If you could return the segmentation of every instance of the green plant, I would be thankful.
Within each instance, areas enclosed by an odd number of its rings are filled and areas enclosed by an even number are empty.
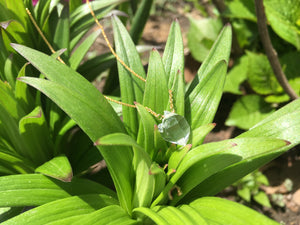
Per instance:
[[[36,207],[5,222],[2,224],[21,223],[94,224],[122,223],[129,224],[145,224],[149,223],[166,224],[186,223],[193,224],[229,224],[277,224],[269,219],[245,207],[229,201],[213,197],[204,197],[213,195],[257,168],[299,143],[300,122],[299,117],[299,101],[295,101],[270,116],[250,130],[236,138],[216,143],[202,144],[204,137],[214,126],[212,121],[222,94],[230,48],[231,36],[231,26],[225,27],[198,72],[197,78],[186,93],[183,78],[183,46],[178,22],[172,24],[164,55],[162,59],[155,49],[151,53],[147,78],[134,45],[123,25],[117,17],[113,17],[116,51],[120,58],[146,80],[145,82],[132,75],[119,63],[118,65],[122,102],[127,104],[122,106],[123,123],[102,94],[89,82],[71,68],[40,52],[24,46],[13,44],[13,48],[25,58],[48,79],[25,77],[20,77],[19,80],[35,87],[51,99],[71,117],[92,140],[105,160],[116,189],[116,195],[105,187],[93,182],[87,183],[76,177],[70,182],[66,183],[38,174],[5,176],[0,178],[0,206],[5,207],[21,207],[31,205]],[[164,110],[171,111],[173,107],[180,118],[185,117],[192,131],[187,146],[171,144],[162,138],[157,126],[161,121],[152,114],[163,115]],[[138,103],[133,107],[127,107],[134,102]],[[168,162],[168,169],[161,168]]]
[[[267,177],[263,175],[260,171],[256,171],[244,177],[236,183],[233,185],[238,188],[237,193],[241,198],[247,202],[251,202],[251,198],[253,197],[254,201],[255,201],[261,205],[268,207],[272,207],[271,206],[269,199],[267,195],[264,191],[260,190],[260,186],[263,185],[267,186],[269,183]]]
[[[216,35],[221,28],[221,22],[230,22],[233,27],[234,35],[233,52],[232,59],[233,65],[227,76],[224,91],[225,92],[241,96],[234,105],[226,122],[227,126],[235,126],[247,130],[269,115],[277,108],[291,99],[288,93],[282,87],[282,82],[278,82],[268,59],[262,47],[262,38],[259,39],[258,30],[261,21],[257,22],[257,19],[254,0],[250,1],[246,0],[238,0],[236,1],[226,0],[224,1],[213,1],[220,12],[220,16],[214,15],[217,18],[206,18],[202,21],[198,22],[191,18],[191,25],[188,36],[188,41],[192,55],[197,60],[202,62],[207,54],[208,50],[216,38]],[[263,2],[269,24],[270,37],[274,47],[278,53],[278,57],[283,71],[290,85],[296,94],[300,94],[299,71],[298,61],[300,60],[299,47],[299,18],[300,6],[299,1],[293,0],[288,2],[279,0],[264,0]],[[199,48],[193,48],[196,44]]]
[[[0,104],[0,163],[0,175],[39,172],[63,180],[70,180],[74,174],[85,173],[88,168],[103,158],[100,154],[91,149],[95,148],[84,132],[74,130],[76,123],[54,104],[38,92],[31,89],[25,84],[15,79],[29,74],[36,77],[44,77],[29,64],[23,65],[26,61],[11,48],[10,42],[17,42],[44,52],[50,53],[49,47],[53,46],[57,49],[61,49],[56,52],[52,50],[54,58],[61,56],[72,69],[78,69],[84,74],[87,68],[85,64],[79,65],[90,47],[99,35],[99,31],[94,31],[81,42],[81,37],[94,25],[94,21],[90,17],[90,13],[87,5],[83,5],[77,0],[71,0],[68,5],[63,1],[42,0],[33,8],[31,1],[0,1],[1,21],[0,47],[1,51],[0,62],[0,91],[1,95]],[[96,11],[96,17],[101,18],[122,1],[111,1],[109,2],[93,2],[92,4]],[[109,63],[104,66],[101,59],[113,61],[113,58],[106,55],[87,60],[88,64],[98,63],[98,69],[108,67]],[[88,159],[83,156],[84,152],[90,152],[94,156]],[[50,46],[46,45],[43,39],[46,36]],[[93,79],[97,74],[90,74],[89,78]],[[41,28],[42,35],[35,30]],[[26,13],[26,6],[32,20]],[[57,170],[62,166],[65,170]],[[36,28],[31,22],[37,23]]]

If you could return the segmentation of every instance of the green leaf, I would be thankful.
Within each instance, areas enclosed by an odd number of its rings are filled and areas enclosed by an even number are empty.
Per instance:
[[[261,191],[258,192],[258,193],[253,196],[254,200],[258,203],[264,206],[271,208],[271,205],[268,197],[265,192]]]
[[[22,213],[23,209],[23,207],[4,207],[0,208],[0,221],[1,223],[13,217],[18,215],[18,214]]]
[[[171,204],[178,204],[178,200],[183,199],[179,202],[185,203],[212,192],[216,194],[216,190],[221,188],[222,182],[227,182],[231,181],[230,185],[243,176],[239,177],[242,174],[246,175],[245,170],[250,168],[249,165],[247,169],[247,162],[251,164],[251,160],[255,162],[255,159],[262,160],[265,156],[269,156],[279,151],[283,147],[287,146],[287,142],[283,140],[272,138],[259,137],[255,138],[237,138],[219,142],[201,145],[188,153],[181,163],[179,168],[170,181],[175,183],[176,179],[180,178],[176,184],[181,188],[182,194],[181,196],[175,196]],[[231,171],[230,175],[223,175],[231,168],[239,165],[243,165],[246,169],[244,170]],[[200,159],[193,164],[192,164],[198,157]],[[212,179],[214,183],[209,182]],[[220,179],[221,174],[224,176]],[[214,146],[215,150],[211,150]],[[184,176],[180,176],[182,172]],[[218,176],[218,180],[214,178]],[[224,189],[226,186],[222,186]]]
[[[74,51],[71,56],[69,60],[70,65],[71,69],[72,67],[75,71],[79,65],[90,48],[99,35],[100,34],[100,30],[96,30],[98,31],[95,31],[86,38]]]
[[[154,137],[155,133],[154,129],[155,129],[156,122],[152,115],[147,111],[145,107],[139,104],[136,104],[138,113],[139,113],[140,117],[140,122],[139,131],[137,139],[137,143],[142,146],[143,146],[145,150],[150,156],[153,160],[156,157],[158,149],[155,148],[155,141]]]
[[[221,61],[225,61],[226,65],[228,65],[230,52],[231,50],[232,32],[231,27],[230,25],[226,25],[220,33],[218,37],[211,48],[209,53],[203,62],[200,68],[197,73],[197,75],[194,79],[190,85],[186,94],[187,97],[193,90],[201,80],[205,80],[206,78],[216,65],[218,63]]]
[[[89,194],[91,195],[87,195],[75,196],[51,202],[35,208],[23,213],[18,216],[4,222],[3,224],[23,224],[27,223],[32,224],[44,224],[51,223],[64,224],[64,220],[65,220],[71,217],[76,217],[76,220],[78,220],[78,215],[82,216],[93,212],[98,209],[105,207],[109,205],[117,204],[117,201],[113,199],[109,196],[103,195]]]
[[[0,102],[1,106],[9,113],[11,117],[13,117],[16,121],[20,119],[21,117],[25,115],[24,109],[19,105],[17,100],[16,99],[13,91],[10,85],[6,82],[4,82],[0,80],[0,97],[1,95]]]
[[[134,152],[133,163],[133,168],[136,176],[135,181],[134,193],[133,200],[133,207],[149,206],[151,202],[154,191],[155,180],[154,179],[154,175],[150,174],[151,159],[149,156],[141,146],[137,144],[135,140],[131,137],[125,134],[119,133],[115,133],[110,135],[104,136],[94,143],[100,145],[116,145],[116,146],[120,145],[131,146]]]
[[[20,79],[41,91],[63,109],[82,129],[89,136],[92,141],[96,141],[98,138],[110,133],[119,132],[125,132],[122,122],[113,109],[103,96],[91,83],[86,80],[79,74],[65,65],[46,55],[26,47],[13,44],[14,48],[20,53],[45,75],[49,80],[25,77]],[[106,162],[116,187],[121,205],[128,211],[131,210],[131,191],[132,183],[131,168],[128,167],[132,160],[132,154],[130,148],[120,147],[117,148],[113,147],[98,147]]]
[[[243,96],[235,102],[225,123],[228,126],[236,126],[242,129],[246,130],[250,128],[268,116],[275,111],[270,104],[266,103],[261,96],[255,95],[245,95],[247,96]]]
[[[220,224],[227,225],[225,224],[239,225],[243,224],[252,225],[262,224],[267,225],[278,225],[280,224],[255,211],[242,205],[235,202],[224,199],[213,197],[205,197],[196,200],[189,205],[193,208],[209,222],[209,224]]]
[[[220,19],[206,18],[200,20],[196,20],[189,16],[190,26],[187,36],[188,40],[188,46],[190,50],[192,55],[197,61],[202,62],[204,61],[206,57],[209,53],[209,51],[217,37],[222,28],[222,23]]]
[[[187,121],[189,121],[192,130],[193,130],[201,126],[206,124],[211,123],[217,110],[222,94],[223,84],[224,86],[226,72],[227,68],[227,65],[225,61],[220,61],[206,74],[205,78],[202,78],[191,94],[187,97],[186,102],[186,108],[185,113]],[[201,70],[203,64],[200,69]]]
[[[237,194],[243,199],[248,202],[250,202],[251,198],[251,193],[249,187],[246,186],[242,187],[243,188],[237,190]]]
[[[232,164],[232,163],[240,161],[241,157],[239,155],[231,154],[229,150],[236,145],[231,140],[224,142],[217,142],[201,145],[189,152],[185,155],[176,171],[173,175],[163,191],[155,200],[151,206],[154,206],[167,198],[169,192],[181,177],[182,181],[180,185],[178,185],[182,191],[181,196],[173,196],[173,200],[177,201],[177,200],[185,195],[194,187],[206,178],[215,173]]]
[[[167,110],[167,106],[169,102],[168,86],[167,84],[166,75],[160,55],[158,51],[154,49],[153,49],[150,55],[149,62],[147,77],[147,82],[146,82],[144,95],[143,104],[144,106],[149,108],[155,112],[159,114],[163,114],[164,110]]]
[[[65,6],[60,14],[58,18],[58,22],[56,25],[55,30],[53,36],[53,45],[54,49],[67,49],[64,53],[66,57],[69,57],[70,51],[69,45],[70,39],[70,28],[69,11],[68,7]]]
[[[95,57],[91,59],[86,61],[82,64],[79,66],[77,71],[84,76],[87,80],[92,81],[99,75],[106,70],[110,68],[114,65],[115,61],[115,60],[114,56],[110,53],[106,53]]]
[[[94,194],[105,194],[116,198],[116,193],[101,184],[85,179],[79,178],[75,178],[70,182],[63,182],[56,179],[45,176],[41,174],[29,174],[25,175],[18,175],[4,176],[0,177],[0,207],[21,206],[36,206],[60,199],[69,197],[73,195]]]
[[[267,17],[270,24],[275,32],[282,38],[293,45],[299,50],[300,48],[300,30],[299,26],[300,10],[300,2],[297,0],[292,0],[288,1],[282,0],[265,0],[264,3]]]
[[[253,53],[251,52],[247,52],[248,64],[248,81],[254,91],[262,95],[275,93],[280,91],[281,90],[282,90],[273,72],[266,55]]]
[[[65,155],[59,155],[61,156],[57,156],[47,162],[35,169],[35,172],[40,173],[66,182],[70,182],[71,181],[73,176],[72,169],[70,163],[68,159]]]
[[[50,133],[42,109],[38,106],[30,113],[24,117],[19,121],[19,128],[20,134],[26,143],[28,147],[28,151],[24,152],[24,156],[30,158],[37,166],[49,160],[53,155],[54,145],[50,137]]]
[[[26,84],[22,82],[17,79],[15,87],[15,98],[17,99],[18,103],[26,112],[30,111],[33,107],[34,100],[30,92],[29,91],[27,84]],[[25,71],[28,64],[25,64],[20,70],[18,76],[18,78],[25,76]]]
[[[252,156],[246,157],[240,162],[212,176],[206,180],[200,185],[192,191],[197,196],[214,195],[236,181],[277,157],[289,149],[290,149],[300,143],[299,137],[300,129],[300,113],[299,109],[300,105],[300,100],[296,100],[275,112],[253,127],[248,131],[241,134],[238,138],[252,137],[271,138],[275,138],[287,140],[286,145],[276,150],[264,154],[257,158]],[[251,151],[256,148],[251,144],[255,144],[250,142],[249,147],[251,146]],[[270,140],[270,144],[277,142]]]
[[[127,213],[119,206],[115,205],[111,205],[86,215],[80,217],[73,222],[71,223],[75,225],[78,224],[78,225],[85,224],[92,224],[97,225],[116,224],[114,225],[121,224],[127,225],[132,224],[140,224],[138,221],[131,219]]]
[[[149,16],[152,6],[153,0],[143,0],[138,7],[136,12],[132,19],[131,29],[130,30],[130,34],[134,43],[137,44],[142,34],[144,28]]]
[[[75,37],[80,36],[87,32],[95,23],[95,22],[92,16],[89,8],[87,4],[83,4],[80,6],[75,10],[74,10],[70,16],[70,31],[71,39],[75,39],[76,38],[78,43],[78,41],[82,38],[77,38]],[[90,2],[90,3],[95,14],[98,19],[100,19],[107,15],[119,3],[125,1],[123,0],[112,0],[110,1],[94,1]],[[73,43],[73,47],[77,44]]]
[[[206,136],[216,125],[215,123],[212,123],[208,124],[201,126],[197,128],[192,131],[191,139],[192,141],[192,145],[193,147],[197,147],[199,145],[203,143],[204,139]]]
[[[247,79],[248,63],[249,60],[247,55],[244,55],[236,61],[234,66],[228,73],[226,77],[226,79],[223,91],[235,94],[241,95],[242,93],[240,89],[240,87],[241,83],[245,81]]]
[[[193,146],[189,144],[179,149],[178,149],[172,153],[169,159],[168,163],[168,167],[169,171],[172,170],[176,171],[177,168],[180,164],[183,159],[191,148]]]
[[[137,51],[135,46],[130,37],[126,29],[122,23],[118,18],[114,16],[112,20],[114,31],[115,47],[116,45],[116,52],[123,61],[128,66],[132,69],[138,74],[145,79],[145,74],[144,69]],[[122,102],[130,104],[134,104],[134,101],[141,103],[143,100],[143,95],[145,83],[141,80],[136,77],[126,70],[120,62],[118,62],[118,67]],[[131,136],[136,137],[138,129],[138,122],[137,113],[136,109],[125,106],[123,106],[123,120],[128,132]]]
[[[184,51],[183,42],[182,38],[181,31],[178,21],[175,20],[172,24],[169,33],[163,56],[163,62],[167,79],[168,89],[172,91],[174,106],[176,113],[183,116],[184,114],[184,95],[185,91],[184,76],[183,74],[184,70]]]
[[[226,9],[224,13],[224,16],[231,18],[246,19],[251,21],[256,22],[257,18],[256,20],[255,6],[254,1],[244,0],[234,0],[236,1],[231,1],[226,3],[227,8]]]

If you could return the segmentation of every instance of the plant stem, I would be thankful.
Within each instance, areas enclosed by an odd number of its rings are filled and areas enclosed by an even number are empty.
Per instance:
[[[278,81],[284,90],[289,96],[292,100],[299,98],[295,91],[293,90],[289,84],[287,79],[281,67],[277,54],[276,50],[273,48],[268,31],[266,21],[266,17],[263,2],[263,0],[255,0],[255,6],[256,10],[257,18],[258,29],[262,43],[269,61],[273,71]]]

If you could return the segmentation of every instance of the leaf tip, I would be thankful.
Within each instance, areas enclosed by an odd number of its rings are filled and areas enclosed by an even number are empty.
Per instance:
[[[290,145],[292,143],[290,141],[286,140],[284,140],[286,144],[286,145]]]
[[[98,140],[93,143],[94,146],[98,146],[101,145],[100,140],[99,138]]]

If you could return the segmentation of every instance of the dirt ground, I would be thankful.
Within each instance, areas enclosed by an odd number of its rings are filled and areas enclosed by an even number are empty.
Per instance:
[[[300,225],[300,153],[299,155],[300,146],[296,147],[263,167],[261,170],[267,177],[271,185],[263,188],[267,194],[278,193],[282,195],[285,206],[281,207],[274,205],[270,208],[263,207],[253,202],[246,205],[274,219],[282,224],[291,225]],[[191,16],[195,18],[201,19],[200,13],[196,10],[185,11],[183,1],[173,2],[173,3],[169,5],[167,10],[159,9],[155,14],[150,17],[146,25],[140,44],[151,45],[163,48],[167,39],[170,26],[174,19],[178,19],[182,31],[185,48],[185,72],[186,81],[192,80],[196,73],[200,65],[200,63],[194,60],[191,56],[188,48],[186,35],[189,28],[189,21],[187,16]],[[229,113],[230,108],[236,99],[236,96],[229,94],[225,94],[222,98],[220,106],[216,114],[215,121],[217,124],[216,128],[208,135],[205,142],[218,141],[234,137],[244,131],[242,131],[234,127],[227,127],[223,124]],[[283,186],[283,183],[287,177],[293,182],[293,187],[291,191],[287,191]],[[235,190],[228,193],[222,193],[222,197],[238,201]],[[97,40],[98,46],[105,46],[103,39]],[[146,53],[142,56],[143,61],[148,62],[148,54]]]

